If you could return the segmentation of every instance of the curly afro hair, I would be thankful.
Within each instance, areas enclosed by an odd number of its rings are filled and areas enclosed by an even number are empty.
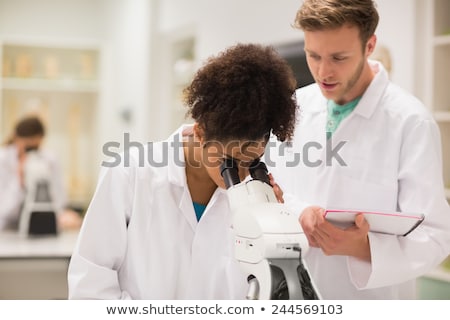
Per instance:
[[[223,142],[234,140],[250,140],[254,141],[268,137],[271,131],[281,142],[292,138],[296,120],[297,106],[294,95],[296,83],[292,70],[284,59],[280,57],[272,47],[253,44],[238,44],[213,57],[209,58],[203,67],[199,69],[190,85],[184,89],[184,101],[188,108],[188,112],[204,131],[206,141],[214,140]]]

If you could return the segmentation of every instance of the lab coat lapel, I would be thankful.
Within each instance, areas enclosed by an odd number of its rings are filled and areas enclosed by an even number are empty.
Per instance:
[[[360,101],[356,107],[353,113],[357,115],[361,116],[367,119],[371,118],[379,104],[380,100],[384,96],[383,93],[386,89],[389,82],[389,78],[387,72],[384,68],[381,63],[371,61],[370,64],[372,68],[376,73],[374,78],[364,93]]]
[[[388,75],[385,69],[380,63],[371,61],[370,64],[372,68],[376,73],[374,78],[364,93],[354,111],[349,116],[344,119],[335,132],[332,137],[334,141],[333,144],[343,140],[355,139],[354,134],[360,130],[360,126],[363,125],[363,121],[357,123],[351,119],[358,116],[369,120],[374,114],[381,98],[383,97],[383,93],[388,85],[389,81]],[[353,122],[351,126],[348,125],[349,122]],[[354,126],[358,125],[358,127]]]
[[[185,172],[185,161],[182,141],[183,141],[182,133],[186,126],[182,126],[167,140],[168,144],[168,178],[174,189],[175,188],[180,189],[180,192],[173,193],[181,196],[177,199],[180,212],[188,222],[193,231],[195,230],[197,223],[192,201],[187,184]]]
[[[187,185],[186,185],[183,191],[179,204],[179,208],[181,212],[185,218],[188,222],[193,231],[194,230],[196,229],[198,223],[196,219],[196,215],[194,209],[192,199],[188,189]]]
[[[303,152],[302,159],[303,165],[308,166],[317,167],[319,168],[325,165],[327,153],[326,125],[327,117],[327,101],[321,94],[318,103],[314,104],[314,107],[306,109],[304,116],[311,119],[304,119],[305,130],[300,133],[302,143],[301,148]],[[318,132],[316,128],[321,128]],[[319,165],[316,164],[320,161]],[[319,174],[322,171],[318,171]]]
[[[225,190],[218,187],[213,194],[203,214],[202,219],[208,219],[208,217],[212,214],[216,215],[216,216],[220,214],[221,215],[223,216],[224,221],[228,221],[227,225],[231,227],[231,220],[229,219],[229,215],[227,215],[228,209],[226,212],[222,209],[218,210],[219,206],[221,208],[228,208],[228,202],[227,204],[228,199]],[[225,204],[222,202],[226,202]]]

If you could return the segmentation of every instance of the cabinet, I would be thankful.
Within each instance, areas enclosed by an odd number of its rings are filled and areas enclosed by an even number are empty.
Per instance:
[[[14,300],[17,299],[34,299],[38,300],[59,299],[67,299],[67,293],[68,289],[67,280],[67,273],[71,255],[78,236],[78,230],[64,231],[55,236],[44,236],[32,238],[21,237],[17,232],[4,231],[0,232],[0,284],[0,299]]]
[[[94,181],[98,164],[92,160],[92,154],[97,151],[94,143],[96,118],[99,88],[99,66],[100,52],[99,47],[91,45],[66,45],[59,43],[36,43],[36,41],[11,41],[1,41],[1,64],[0,103],[0,140],[5,140],[12,132],[17,119],[28,113],[36,113],[41,116],[46,126],[46,136],[44,142],[44,147],[53,151],[59,159],[64,173],[66,188],[70,204],[84,209],[92,194]]]
[[[416,7],[418,27],[417,32],[416,51],[417,61],[416,65],[419,69],[416,84],[417,94],[431,110],[440,128],[442,140],[444,181],[447,199],[450,200],[450,92],[449,88],[450,80],[450,0],[416,0]]]

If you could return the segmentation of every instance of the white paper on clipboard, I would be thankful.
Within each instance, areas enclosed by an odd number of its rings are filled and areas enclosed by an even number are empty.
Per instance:
[[[370,226],[370,231],[381,233],[405,236],[414,230],[424,219],[424,215],[420,213],[390,212],[374,212],[362,210],[327,209],[324,214],[324,217],[333,224],[341,228],[346,228],[354,225],[354,221],[357,214],[362,213]]]

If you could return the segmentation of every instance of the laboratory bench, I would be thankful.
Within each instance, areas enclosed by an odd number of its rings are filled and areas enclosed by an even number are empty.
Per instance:
[[[78,234],[78,230],[74,231],[65,231],[55,236],[24,237],[15,232],[0,232],[0,299],[15,300],[67,299],[67,272],[70,259]],[[417,280],[418,292],[418,299],[450,299],[450,268],[442,266]]]
[[[19,299],[34,300],[67,299],[67,272],[69,263],[76,241],[78,234],[78,230],[61,232],[57,235],[26,237],[20,235],[16,232],[0,232],[0,299],[14,300]]]

